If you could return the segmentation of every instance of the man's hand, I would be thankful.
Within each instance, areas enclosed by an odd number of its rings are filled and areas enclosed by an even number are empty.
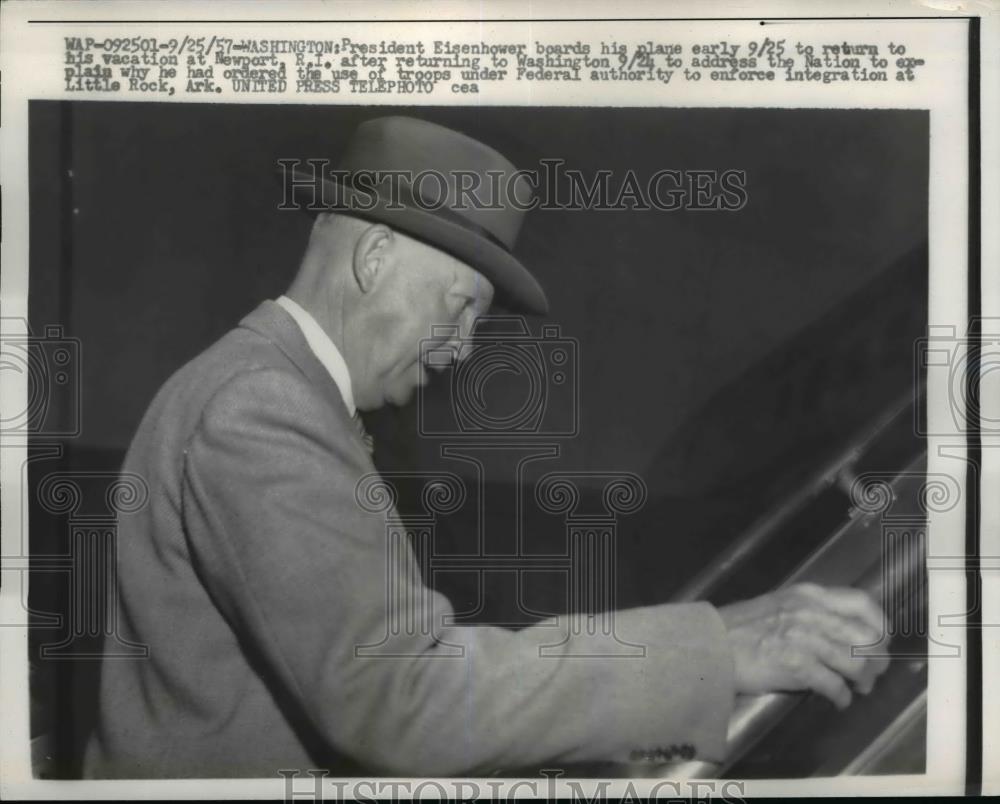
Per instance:
[[[734,655],[736,691],[743,694],[759,694],[768,692],[810,690],[826,696],[839,708],[848,707],[852,698],[850,683],[863,695],[871,691],[876,678],[888,667],[888,659],[881,657],[851,657],[851,647],[877,643],[883,634],[885,618],[881,609],[867,593],[857,589],[802,583],[749,600],[721,607],[719,612],[727,628]]]

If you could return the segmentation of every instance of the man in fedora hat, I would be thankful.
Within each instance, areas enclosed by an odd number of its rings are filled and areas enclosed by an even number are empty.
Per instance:
[[[456,344],[495,300],[518,312],[545,312],[548,303],[540,285],[512,254],[529,190],[503,155],[461,134],[415,118],[386,117],[361,124],[336,171],[311,190],[335,198],[334,211],[319,211],[298,273],[284,297],[263,303],[227,335],[175,374],[156,395],[132,443],[123,468],[144,477],[156,492],[150,505],[121,519],[115,602],[120,635],[150,648],[145,660],[105,660],[102,670],[98,725],[86,749],[86,777],[272,777],[283,769],[327,768],[341,774],[462,775],[557,762],[723,759],[728,718],[736,693],[815,689],[845,707],[854,689],[868,691],[885,662],[850,658],[850,645],[877,642],[883,622],[879,608],[859,591],[801,586],[717,610],[706,602],[620,611],[615,624],[619,636],[645,649],[642,659],[588,658],[586,628],[560,641],[554,620],[514,632],[500,628],[448,626],[449,601],[424,587],[414,556],[406,552],[396,572],[398,594],[386,597],[385,520],[355,499],[359,481],[376,470],[358,412],[406,402],[429,375],[418,345],[439,324],[451,325]],[[383,642],[391,621],[407,617],[436,626],[401,630],[389,655],[360,649]],[[513,192],[500,200],[468,197],[492,185],[490,175]],[[415,181],[417,174],[440,175],[444,181]]]

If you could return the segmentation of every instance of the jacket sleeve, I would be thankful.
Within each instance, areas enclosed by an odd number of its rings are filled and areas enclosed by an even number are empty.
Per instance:
[[[515,632],[499,628],[443,625],[452,611],[447,599],[424,586],[409,546],[391,560],[383,516],[365,511],[354,498],[357,480],[374,469],[345,416],[295,374],[266,367],[236,375],[211,399],[185,449],[183,493],[185,528],[194,567],[228,621],[336,750],[387,773],[430,775],[466,774],[559,761],[628,761],[673,746],[705,759],[721,759],[733,696],[732,659],[718,613],[707,603],[668,605],[619,612],[614,621],[618,639],[642,646],[642,657],[601,657],[581,636],[568,634],[566,616]],[[395,594],[388,594],[388,572],[395,573]],[[391,627],[391,651],[383,648]]]

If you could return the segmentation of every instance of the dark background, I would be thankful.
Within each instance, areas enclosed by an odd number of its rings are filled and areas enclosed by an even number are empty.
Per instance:
[[[516,252],[548,290],[552,322],[579,344],[581,431],[559,442],[560,456],[532,465],[526,483],[547,471],[628,471],[640,474],[650,489],[644,510],[620,522],[619,606],[662,601],[699,568],[912,387],[912,351],[926,324],[928,117],[923,111],[718,109],[396,108],[460,130],[500,150],[519,167],[535,168],[540,158],[557,157],[588,175],[601,168],[647,176],[661,169],[746,170],[748,204],[737,212],[654,212],[539,211],[528,214]],[[34,478],[54,468],[116,469],[146,406],[169,375],[239,321],[263,299],[276,297],[289,285],[304,248],[312,219],[301,213],[277,211],[282,190],[272,175],[278,158],[336,157],[358,123],[385,110],[339,107],[32,102],[30,113],[30,318],[34,332],[56,322],[81,342],[82,430],[57,459],[38,461]],[[470,465],[439,457],[439,442],[416,435],[416,405],[368,416],[380,469],[439,467],[466,475]],[[449,578],[438,584],[478,619],[518,623],[512,591],[499,582],[483,593],[474,579]],[[499,472],[489,483],[488,528],[505,535],[512,520],[512,478]],[[526,530],[533,550],[565,550],[564,526],[534,512]],[[522,593],[536,612],[566,609],[565,590],[540,576]],[[459,549],[474,535],[475,515],[464,508],[442,526],[441,549]],[[33,512],[32,551],[59,552],[61,523]],[[49,612],[61,604],[59,580],[32,581],[33,606]],[[62,692],[75,700],[79,733],[87,728],[86,694]],[[68,690],[88,689],[94,671],[73,672]],[[431,389],[434,404],[449,404],[446,383]],[[42,729],[55,709],[48,703],[36,719]],[[58,688],[53,669],[38,672]]]
[[[749,204],[737,213],[540,211],[527,217],[516,253],[535,271],[553,302],[550,320],[581,343],[583,432],[563,448],[570,463],[642,470],[716,391],[869,282],[922,240],[926,231],[927,121],[925,113],[901,111],[425,108],[400,110],[463,130],[504,152],[518,167],[536,167],[540,157],[558,157],[589,175],[600,168],[646,176],[661,168],[746,170]],[[124,450],[153,393],[170,373],[231,327],[261,300],[282,293],[297,268],[312,219],[276,209],[281,193],[272,176],[278,157],[336,157],[358,121],[384,113],[370,108],[109,103],[32,105],[32,314],[37,323],[59,321],[84,344],[83,446]],[[60,228],[61,206],[72,208],[70,225]]]

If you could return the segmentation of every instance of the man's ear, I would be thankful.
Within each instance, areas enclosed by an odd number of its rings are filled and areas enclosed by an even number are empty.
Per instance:
[[[389,250],[393,242],[393,233],[390,228],[382,224],[373,224],[364,230],[356,242],[353,254],[353,272],[357,283],[362,292],[367,293],[372,289],[380,276],[385,270],[389,256]]]

